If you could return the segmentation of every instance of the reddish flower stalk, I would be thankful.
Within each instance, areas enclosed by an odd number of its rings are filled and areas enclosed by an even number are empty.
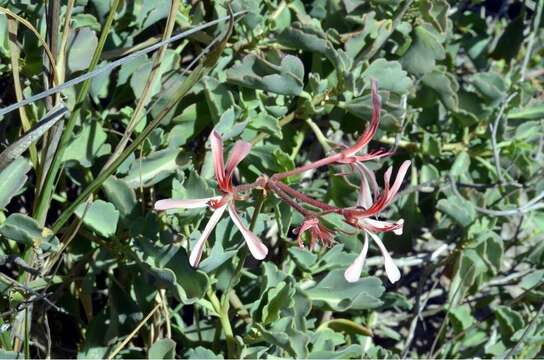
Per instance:
[[[272,181],[268,181],[268,188],[274,192],[277,196],[300,213],[306,217],[313,217],[317,215],[313,212],[304,208],[289,196],[279,185],[279,183]]]
[[[336,212],[342,210],[334,206],[324,203],[298,191],[290,187],[284,183],[277,181],[272,181],[268,182],[273,184],[282,190],[286,193],[302,201],[313,206],[329,212]]]

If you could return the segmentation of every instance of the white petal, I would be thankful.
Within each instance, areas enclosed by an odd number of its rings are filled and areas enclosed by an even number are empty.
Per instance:
[[[371,207],[373,202],[372,195],[369,182],[363,169],[361,164],[357,163],[355,165],[359,173],[360,179],[360,187],[358,195],[357,206],[363,207],[363,208],[367,209]]]
[[[155,210],[183,209],[189,209],[207,207],[210,200],[219,200],[223,197],[219,196],[207,198],[197,199],[187,199],[181,200],[169,199],[165,199],[157,201],[154,206]]]
[[[384,259],[384,263],[385,269],[387,276],[391,283],[394,283],[400,279],[401,275],[400,271],[396,265],[395,265],[393,260],[384,245],[380,238],[375,234],[371,232],[368,232],[371,236],[379,248],[381,252]]]
[[[398,235],[402,235],[403,233],[403,227],[404,221],[405,220],[401,219],[397,221],[397,225],[398,224],[402,226],[395,230],[393,230],[394,235],[395,234]]]
[[[360,279],[361,273],[363,269],[367,254],[368,250],[368,237],[365,232],[365,238],[362,251],[355,260],[346,270],[344,274],[345,280],[351,283],[356,282]]]
[[[236,210],[234,205],[231,201],[228,207],[229,213],[233,221],[238,228],[242,234],[251,253],[254,258],[258,260],[262,260],[266,257],[268,253],[268,249],[255,234],[254,234],[243,224],[242,220]]]
[[[213,213],[205,227],[201,235],[201,236],[192,250],[189,259],[190,265],[197,268],[200,262],[204,246],[209,236],[216,225],[219,221],[225,210],[228,205],[225,205],[216,209]]]
[[[393,231],[397,235],[402,235],[403,231],[403,227],[402,226],[404,222],[402,219],[394,223],[367,218],[363,218],[359,221],[362,226],[367,228],[370,232],[380,232]],[[390,228],[397,225],[401,225],[401,227],[394,230],[390,230]]]

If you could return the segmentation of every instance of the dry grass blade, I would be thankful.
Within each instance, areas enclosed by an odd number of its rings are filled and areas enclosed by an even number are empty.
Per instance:
[[[148,314],[138,325],[123,341],[119,346],[114,349],[114,351],[106,358],[109,360],[113,359],[130,341],[153,315],[161,306],[161,303],[158,303]]]
[[[19,70],[19,65],[20,49],[17,43],[17,21],[12,18],[8,18],[9,43],[11,67],[15,92],[15,94],[17,101],[23,101],[23,93]],[[19,108],[19,114],[23,130],[26,132],[30,130],[31,124],[27,116],[25,108]],[[37,157],[37,152],[35,146],[30,146],[30,156],[34,167],[37,167],[38,162]]]

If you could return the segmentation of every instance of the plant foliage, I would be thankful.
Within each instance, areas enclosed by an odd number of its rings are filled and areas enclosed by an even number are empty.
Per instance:
[[[101,358],[443,358],[536,358],[544,356],[544,71],[544,1],[350,0],[227,0],[185,2],[177,0],[70,0],[28,1],[0,0],[0,109],[46,91],[48,96],[0,116],[0,357]],[[215,20],[219,21],[153,51],[130,58],[126,57],[177,33]],[[96,70],[90,78],[56,92],[55,87]],[[361,220],[357,217],[382,200],[385,206]],[[238,158],[231,170],[222,168],[223,160]],[[381,227],[383,234],[370,224],[395,218]],[[189,200],[208,199],[199,207],[187,205]],[[103,67],[124,58],[117,67]]]

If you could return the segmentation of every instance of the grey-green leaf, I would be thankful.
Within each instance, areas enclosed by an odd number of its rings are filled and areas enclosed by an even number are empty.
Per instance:
[[[533,120],[540,119],[544,118],[544,103],[540,103],[523,108],[516,108],[511,111],[507,114],[508,119],[514,119]]]
[[[476,216],[476,212],[471,202],[464,201],[457,197],[450,197],[447,199],[443,199],[439,200],[437,204],[437,208],[458,223],[463,226],[467,226],[471,224],[474,220]]]
[[[22,189],[26,182],[27,178],[27,174],[31,168],[31,164],[28,159],[21,157],[10,164],[4,169],[0,171],[0,209],[4,208],[18,192]]]
[[[290,55],[283,57],[279,65],[273,64],[250,53],[239,62],[227,71],[227,80],[241,86],[268,91],[274,93],[288,95],[298,95],[302,92],[304,83],[303,81],[304,69],[302,62],[297,57]]]
[[[148,354],[148,359],[175,359],[175,353],[176,343],[172,340],[167,338],[163,338],[156,341],[150,348]]]
[[[415,28],[415,37],[411,46],[401,60],[404,68],[416,75],[422,75],[431,71],[434,69],[437,60],[441,60],[445,58],[445,52],[436,35],[421,25]]]
[[[73,72],[87,69],[90,64],[92,55],[98,44],[98,39],[95,32],[88,27],[80,29],[70,43],[68,54],[68,68]]]
[[[18,213],[15,213],[10,215],[0,228],[0,234],[7,238],[26,245],[29,246],[40,246],[43,250],[47,251],[57,246],[58,244],[58,239],[52,235],[52,232],[47,228],[41,226],[33,219],[26,215]]]
[[[130,215],[137,204],[137,200],[135,192],[127,183],[126,181],[110,176],[103,184],[103,188],[106,196],[111,203],[113,203],[119,212],[124,216]]]
[[[349,283],[344,279],[344,269],[338,269],[330,272],[315,286],[306,291],[311,300],[325,303],[332,309],[336,311],[344,311],[351,308],[358,310],[375,308],[382,304],[380,298],[384,291],[384,289],[379,279],[372,277],[363,278],[354,283]]]
[[[97,200],[89,204],[84,203],[79,206],[76,211],[76,215],[80,218],[82,218],[84,223],[99,234],[107,238],[115,234],[119,217],[119,212],[113,204],[101,200]]]
[[[408,77],[406,72],[402,69],[401,64],[397,61],[388,61],[384,59],[377,59],[368,67],[362,75],[364,78],[377,80],[380,90],[388,90],[400,94],[407,94],[412,86],[412,80]]]
[[[171,175],[178,169],[185,165],[189,162],[189,156],[184,153],[182,155],[178,149],[167,149],[155,152],[143,159],[137,159],[133,162],[127,175],[127,176],[122,179],[132,188],[137,188],[141,185],[145,187],[151,186],[161,181]]]

